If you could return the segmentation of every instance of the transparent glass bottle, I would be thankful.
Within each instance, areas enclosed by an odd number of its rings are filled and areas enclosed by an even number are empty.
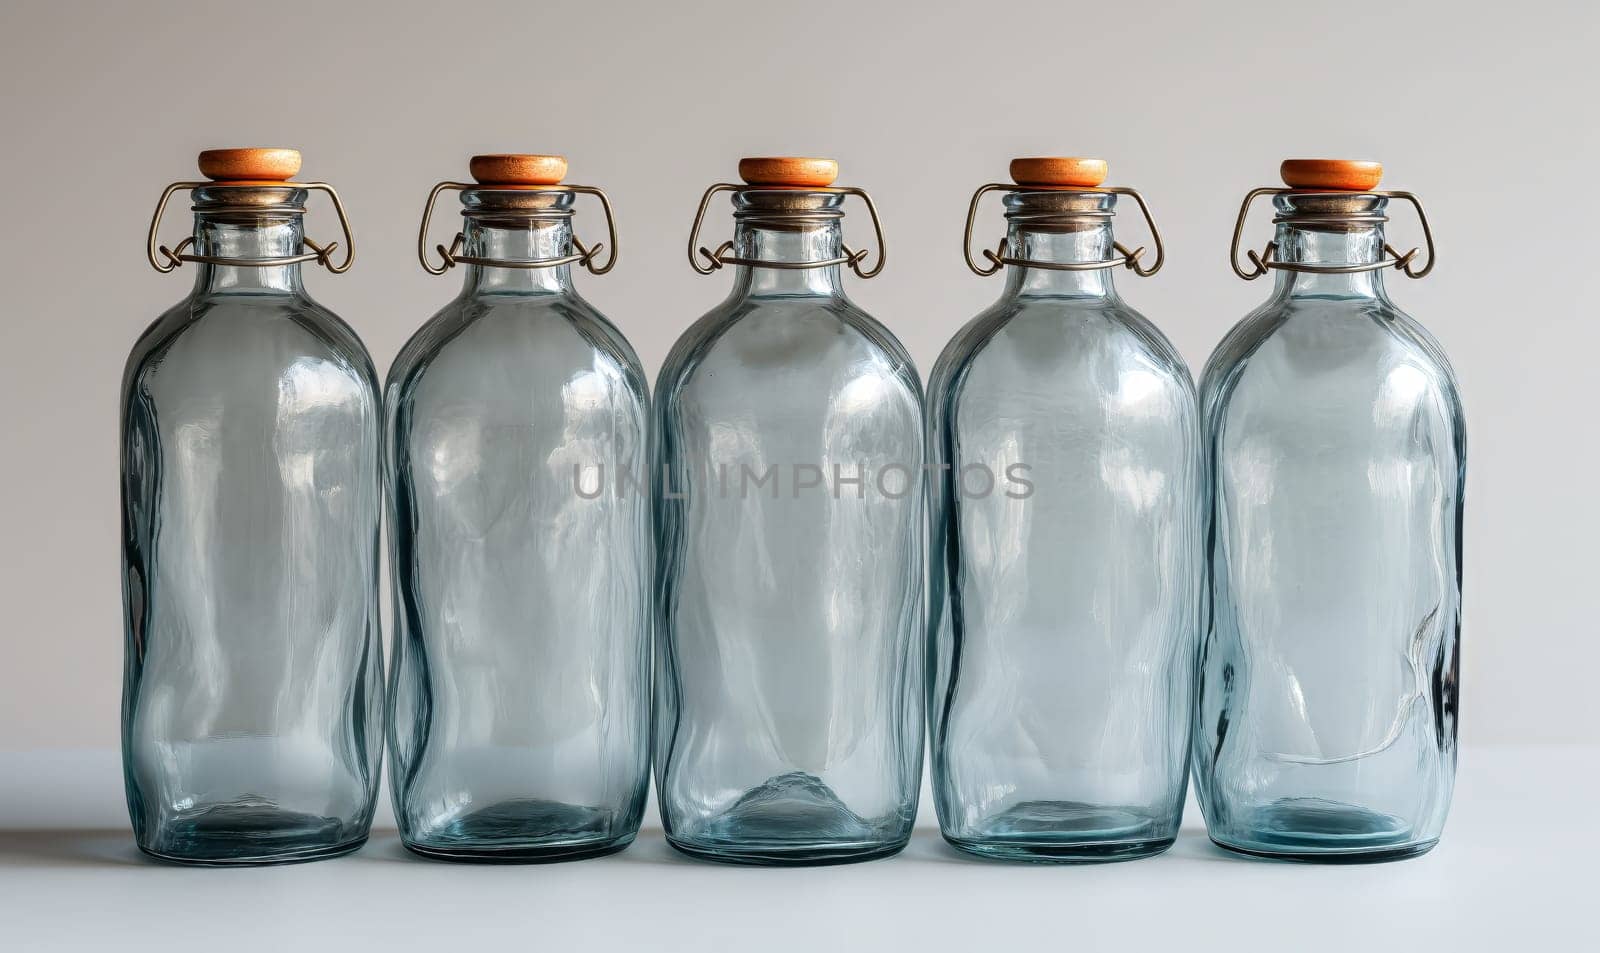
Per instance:
[[[1455,769],[1465,435],[1456,381],[1439,343],[1388,299],[1381,274],[1392,267],[1420,279],[1434,264],[1431,235],[1425,265],[1386,244],[1383,223],[1392,198],[1420,206],[1409,193],[1373,191],[1382,170],[1374,163],[1292,159],[1282,166],[1287,189],[1256,189],[1246,198],[1234,236],[1234,270],[1247,279],[1277,271],[1274,295],[1227,335],[1208,363],[1201,389],[1210,484],[1210,617],[1203,644],[1194,737],[1195,780],[1212,839],[1224,847],[1256,855],[1322,861],[1380,860],[1423,853],[1437,842],[1447,813]],[[1251,200],[1264,193],[1275,197],[1277,236],[1245,271],[1238,262],[1238,245]]]
[[[661,369],[657,391],[654,480],[657,536],[657,784],[666,836],[681,851],[715,860],[762,864],[830,863],[885,856],[902,849],[910,834],[920,785],[922,742],[920,673],[925,517],[921,391],[911,359],[892,335],[845,297],[840,265],[868,278],[878,272],[882,258],[870,269],[841,240],[842,201],[861,190],[830,188],[838,167],[830,160],[746,159],[739,166],[746,185],[716,185],[706,192],[690,241],[691,264],[703,275],[729,264],[736,269],[733,292],[682,335]],[[733,240],[695,259],[696,235],[711,197],[731,191],[736,222]]]
[[[355,850],[369,835],[381,758],[381,651],[377,599],[380,504],[378,386],[370,358],[352,329],[305,293],[300,264],[314,260],[340,273],[350,266],[352,247],[346,225],[344,261],[332,264],[336,245],[318,246],[301,234],[308,192],[325,191],[345,218],[331,187],[290,181],[301,161],[292,149],[202,152],[200,170],[213,181],[169,185],[151,224],[147,254],[158,272],[196,263],[194,290],[143,332],[127,362],[121,402],[122,539],[126,650],[122,727],[124,775],[132,825],[141,850],[164,859],[201,864],[252,864],[316,859]],[[182,189],[194,193],[195,233],[172,251],[155,243],[167,199]]]
[[[390,718],[391,788],[402,841],[417,854],[454,860],[529,861],[596,856],[625,848],[638,832],[648,784],[650,513],[645,473],[649,422],[645,375],[633,350],[617,329],[576,292],[569,271],[574,263],[602,275],[616,262],[615,227],[605,265],[572,234],[573,203],[580,193],[599,197],[611,224],[610,206],[599,189],[561,184],[567,162],[556,155],[474,156],[474,184],[440,183],[430,196],[418,247],[425,268],[435,275],[465,265],[464,287],[403,347],[388,376],[386,406],[395,636]],[[434,201],[445,190],[460,191],[465,225],[439,266],[429,265],[424,243]]]
[[[1122,300],[1112,282],[1114,267],[1151,275],[1162,265],[1161,245],[1148,269],[1113,237],[1112,216],[1120,195],[1144,202],[1133,190],[1101,188],[1107,165],[1098,159],[1014,159],[1011,184],[986,184],[974,195],[967,224],[966,261],[981,276],[1009,269],[1001,299],[963,328],[947,346],[929,381],[929,448],[935,466],[929,707],[935,800],[944,837],[955,846],[983,856],[1034,861],[1089,861],[1135,858],[1165,851],[1177,834],[1186,790],[1190,694],[1198,635],[1201,561],[1199,427],[1194,386],[1182,357],[1155,327]],[[983,268],[971,256],[972,219],[983,194],[1003,191],[1009,234]]]

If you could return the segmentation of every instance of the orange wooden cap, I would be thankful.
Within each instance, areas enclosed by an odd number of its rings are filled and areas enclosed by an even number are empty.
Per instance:
[[[235,148],[206,150],[199,153],[198,164],[201,174],[214,181],[242,181],[281,182],[291,180],[301,170],[302,158],[298,150],[282,148]]]
[[[1285,185],[1295,189],[1365,191],[1375,188],[1382,177],[1382,164],[1375,161],[1328,159],[1286,159],[1280,165],[1280,175]]]
[[[1011,160],[1009,170],[1013,180],[1017,185],[1092,188],[1100,186],[1107,177],[1108,167],[1106,161],[1100,159],[1076,157],[1021,157]]]
[[[746,157],[739,161],[738,170],[743,181],[750,185],[801,188],[829,187],[838,176],[838,164],[836,160],[810,157]]]
[[[535,154],[487,154],[472,156],[469,165],[471,174],[477,183],[485,185],[534,186],[548,186],[560,184],[567,174],[568,164],[564,156]]]

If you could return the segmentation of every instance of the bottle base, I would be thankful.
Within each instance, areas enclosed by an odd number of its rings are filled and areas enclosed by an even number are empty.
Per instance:
[[[332,844],[316,842],[293,842],[288,839],[274,839],[270,841],[257,837],[215,835],[204,838],[189,838],[180,846],[160,847],[138,844],[140,851],[147,856],[165,863],[193,866],[223,867],[236,866],[244,867],[304,863],[337,857],[359,850],[367,841],[367,836]]]
[[[835,843],[787,844],[711,844],[682,840],[667,836],[668,843],[675,849],[697,859],[720,863],[750,866],[821,866],[859,863],[893,856],[905,848],[908,839],[885,843],[847,844]]]
[[[987,859],[1036,863],[1076,864],[1104,863],[1139,859],[1160,854],[1170,848],[1175,841],[1173,837],[1135,841],[1000,840],[971,839],[956,837],[946,834],[944,839],[956,849]]]
[[[1179,817],[1153,814],[1148,810],[1070,800],[1030,800],[1020,802],[985,818],[958,834],[942,826],[944,839],[958,849],[986,858],[1045,863],[1093,863],[1135,859],[1161,853],[1170,847],[1175,839]]]
[[[676,832],[667,833],[668,844],[688,855],[715,862],[767,866],[809,866],[856,863],[890,856],[903,850],[910,838],[910,816],[875,822],[857,816],[818,776],[802,772],[792,772],[774,777],[743,794],[722,813],[688,828],[676,825]]]
[[[1439,841],[1435,840],[1386,848],[1343,850],[1329,850],[1323,849],[1304,851],[1273,849],[1228,843],[1213,837],[1211,841],[1219,847],[1234,853],[1265,859],[1293,862],[1331,864],[1369,864],[1402,860],[1422,855],[1433,849]]]
[[[1314,798],[1287,798],[1258,808],[1241,819],[1245,822],[1226,832],[1211,831],[1211,839],[1220,847],[1241,854],[1278,860],[1336,864],[1343,863],[1376,863],[1409,858],[1426,853],[1437,844],[1438,837],[1417,839],[1412,824],[1401,818],[1349,804]]]
[[[556,863],[596,858],[618,853],[633,843],[635,835],[631,833],[625,836],[602,841],[531,844],[500,844],[477,847],[456,844],[439,846],[402,840],[404,847],[416,855],[432,860],[460,863],[493,864],[529,864]]]
[[[242,867],[298,864],[333,858],[356,852],[367,843],[367,836],[357,840],[335,845],[307,847],[275,853],[252,854],[248,853],[171,853],[139,845],[140,851],[148,857],[166,863],[188,866],[217,867]]]
[[[402,843],[410,852],[432,859],[473,863],[539,863],[581,859],[614,853],[627,847],[637,835],[637,819],[630,825],[621,821],[617,810],[535,798],[513,798],[489,804],[474,811],[420,825],[402,825]]]
[[[216,805],[170,818],[151,840],[138,839],[138,848],[148,856],[169,863],[200,866],[258,866],[307,862],[339,856],[359,849],[368,839],[367,822],[356,823],[336,818],[283,810],[260,801]]]

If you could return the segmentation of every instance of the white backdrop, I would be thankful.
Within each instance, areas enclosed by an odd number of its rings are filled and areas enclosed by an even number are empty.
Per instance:
[[[795,153],[838,157],[842,183],[871,190],[886,221],[890,265],[874,282],[851,281],[851,294],[903,338],[925,373],[952,332],[997,295],[1001,280],[970,276],[957,252],[966,201],[977,184],[1004,178],[1012,155],[1077,154],[1108,158],[1113,182],[1144,191],[1169,243],[1169,265],[1153,280],[1118,277],[1126,296],[1175,339],[1196,373],[1221,335],[1269,290],[1237,280],[1226,266],[1227,239],[1243,192],[1272,183],[1283,156],[1372,157],[1386,162],[1385,185],[1419,193],[1438,235],[1440,267],[1424,282],[1390,279],[1395,299],[1434,331],[1456,362],[1470,416],[1463,724],[1468,743],[1600,741],[1587,690],[1600,655],[1591,597],[1600,524],[1592,356],[1600,342],[1593,304],[1597,72],[1592,55],[1600,18],[1591,2],[1321,4],[1137,2],[883,3],[390,3],[368,7],[335,2],[75,4],[8,0],[0,11],[0,167],[6,192],[0,236],[0,640],[0,750],[116,745],[122,645],[118,567],[116,410],[123,359],[140,330],[188,289],[189,273],[159,277],[143,261],[144,226],[163,185],[195,176],[194,153],[207,146],[288,145],[305,152],[304,178],[334,182],[346,200],[358,236],[358,264],[344,277],[308,272],[309,289],[358,329],[382,371],[410,333],[453,293],[460,277],[428,278],[413,257],[419,206],[435,180],[465,177],[467,156],[484,151],[556,151],[569,156],[572,181],[606,187],[620,216],[622,263],[607,278],[577,277],[581,288],[631,339],[653,373],[677,334],[726,293],[728,276],[694,276],[683,249],[695,202],[706,184],[734,177],[739,155]],[[1408,248],[1419,232],[1397,211],[1392,240]],[[325,240],[336,225],[318,208],[308,231]],[[992,209],[981,234],[992,242],[1002,225]],[[179,238],[189,223],[181,210],[165,235]],[[579,232],[592,236],[601,222],[586,213]],[[727,232],[722,204],[710,234]]]

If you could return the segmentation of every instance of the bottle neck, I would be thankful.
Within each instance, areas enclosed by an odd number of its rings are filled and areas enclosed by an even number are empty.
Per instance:
[[[1012,222],[1007,232],[1006,256],[1013,259],[1044,263],[1087,263],[1104,261],[1116,257],[1110,220],[1092,224],[1042,225],[1025,222]],[[1064,270],[1008,264],[1006,295],[1015,296],[1110,297],[1116,294],[1112,276],[1114,268],[1086,270]]]
[[[464,225],[462,254],[475,258],[504,261],[537,261],[564,258],[573,254],[573,233],[570,218],[524,218],[498,216],[491,218],[467,218]],[[467,264],[462,293],[468,296],[494,294],[560,294],[573,292],[569,264],[531,268]]]
[[[732,255],[746,260],[790,264],[836,260],[843,256],[841,221],[835,220],[830,222],[787,225],[775,225],[769,222],[738,222],[735,228]],[[772,296],[843,296],[843,287],[839,263],[805,268],[774,268],[745,265],[737,266],[734,295],[751,297]]]
[[[1369,264],[1381,261],[1384,255],[1384,235],[1382,224],[1367,224],[1330,228],[1326,226],[1305,226],[1287,220],[1278,224],[1275,240],[1274,260],[1285,263],[1334,267]],[[1302,297],[1378,298],[1384,296],[1382,269],[1345,273],[1280,270],[1276,273],[1276,293],[1281,296]]]
[[[257,260],[291,257],[304,253],[302,216],[298,214],[254,220],[234,215],[201,212],[196,215],[193,249],[196,255],[226,259]],[[301,263],[263,266],[220,264],[201,262],[197,271],[195,294],[303,294]]]

